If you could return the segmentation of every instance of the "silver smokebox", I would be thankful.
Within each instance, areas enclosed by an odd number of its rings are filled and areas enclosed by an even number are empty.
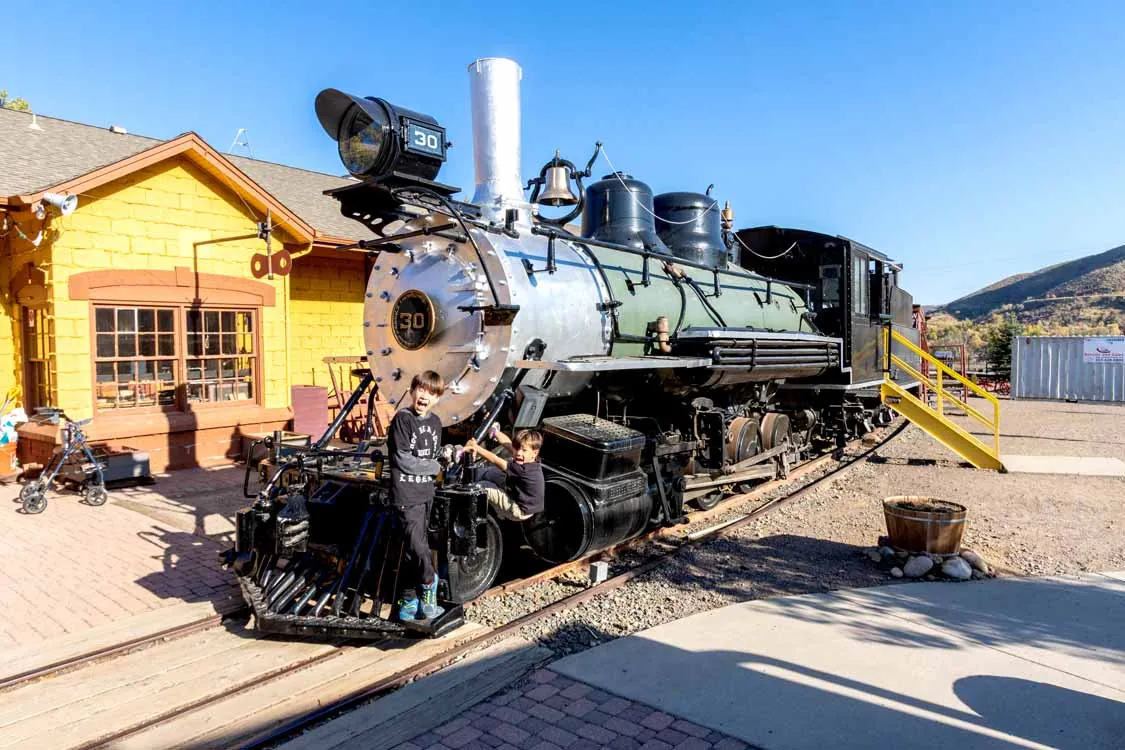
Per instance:
[[[481,58],[468,66],[470,80],[475,174],[475,189],[473,203],[481,207],[487,220],[500,222],[504,220],[506,209],[513,208],[519,211],[519,223],[529,223],[531,208],[524,197],[520,169],[521,143],[520,83],[523,71],[515,61],[503,58]]]

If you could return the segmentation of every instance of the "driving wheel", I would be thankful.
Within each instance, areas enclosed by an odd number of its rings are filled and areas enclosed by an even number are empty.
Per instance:
[[[484,546],[478,548],[471,555],[449,557],[448,577],[450,592],[450,600],[456,603],[468,602],[480,596],[491,586],[499,572],[503,555],[503,538],[498,522],[490,515],[483,525]]]
[[[724,494],[721,490],[717,489],[707,494],[693,499],[691,503],[697,508],[704,511],[712,509],[721,503],[724,499]]]

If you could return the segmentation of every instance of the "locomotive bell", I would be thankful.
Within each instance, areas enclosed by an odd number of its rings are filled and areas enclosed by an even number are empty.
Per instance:
[[[547,168],[546,181],[546,188],[539,198],[538,203],[554,207],[576,205],[579,199],[570,188],[570,179],[566,167],[556,166]]]

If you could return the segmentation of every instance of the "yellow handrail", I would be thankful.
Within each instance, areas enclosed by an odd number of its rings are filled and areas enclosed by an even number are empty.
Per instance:
[[[942,387],[940,379],[936,382],[924,375],[907,362],[892,354],[892,363],[897,365],[908,374],[924,383],[936,392]],[[973,417],[986,426],[991,428],[992,422],[959,398],[947,391],[941,391],[945,393],[944,398],[950,400],[967,414]],[[938,414],[943,414],[939,404]]]
[[[892,363],[905,370],[911,375],[921,381],[925,381],[937,393],[937,414],[943,416],[943,399],[948,399],[993,432],[993,449],[998,457],[1000,448],[999,433],[999,403],[997,399],[978,385],[946,365],[935,357],[921,349],[900,333],[887,326],[883,335],[885,366],[888,371]],[[993,418],[990,420],[945,389],[943,382],[943,375],[949,376],[990,403],[993,408]],[[937,379],[935,383],[892,352],[891,345],[893,341],[900,344],[923,360],[935,366],[937,370]]]

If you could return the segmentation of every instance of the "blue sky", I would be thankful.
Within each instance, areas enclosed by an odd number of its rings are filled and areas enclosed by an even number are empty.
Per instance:
[[[225,153],[239,128],[247,128],[254,157],[327,172],[341,173],[335,148],[314,119],[313,98],[325,86],[378,97],[436,116],[455,145],[439,179],[473,191],[467,64],[479,56],[511,56],[523,65],[523,159],[525,178],[559,148],[572,161],[585,163],[595,140],[603,140],[616,166],[648,182],[656,192],[717,186],[714,194],[733,203],[738,227],[772,224],[805,227],[852,237],[906,262],[905,284],[923,304],[944,302],[1003,277],[1125,244],[1125,3],[1076,1],[818,2],[308,3],[249,0],[233,3],[56,3],[14,3],[4,11],[6,31],[0,50],[0,87],[27,99],[39,113],[163,138],[192,129]]]

